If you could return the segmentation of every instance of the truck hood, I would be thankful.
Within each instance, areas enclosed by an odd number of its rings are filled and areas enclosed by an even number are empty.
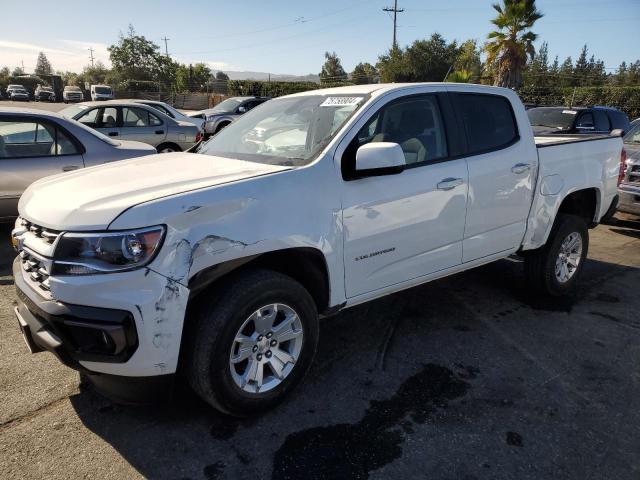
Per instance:
[[[213,187],[258,176],[284,171],[291,168],[257,163],[233,159],[181,152],[145,156],[51,176],[37,181],[27,188],[19,202],[20,215],[33,223],[55,230],[104,230],[122,212],[128,208],[149,201],[198,189]]]

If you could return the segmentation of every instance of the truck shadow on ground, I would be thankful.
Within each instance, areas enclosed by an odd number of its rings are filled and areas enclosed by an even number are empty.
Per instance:
[[[513,314],[524,315],[527,310],[569,314],[577,301],[594,295],[607,280],[629,271],[629,267],[589,260],[580,291],[574,298],[563,300],[542,300],[529,294],[523,278],[521,261],[508,259],[405,291],[344,312],[323,321],[316,363],[305,381],[278,409],[256,418],[240,420],[219,415],[180,383],[171,404],[151,407],[125,407],[112,404],[86,387],[70,400],[83,424],[114,447],[143,476],[149,478],[368,478],[369,474],[402,456],[405,441],[424,423],[444,425],[468,414],[490,416],[528,394],[502,379],[514,376],[515,365],[504,360],[497,375],[483,376],[483,356],[496,347],[485,345],[491,341],[491,333],[478,317],[497,322]],[[486,390],[488,382],[497,396],[472,407],[467,403],[475,390]],[[509,431],[505,441],[509,448],[523,442],[520,433]],[[602,294],[602,302],[616,302],[618,297]],[[454,478],[482,471],[458,471]]]

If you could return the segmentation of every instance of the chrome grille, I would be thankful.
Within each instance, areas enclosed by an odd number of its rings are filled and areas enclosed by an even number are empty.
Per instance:
[[[24,274],[24,279],[33,286],[40,289],[45,297],[50,296],[50,284],[49,279],[52,266],[52,257],[56,241],[61,234],[61,232],[49,229],[32,223],[22,218],[17,224],[16,230],[14,232],[18,241],[18,253]]]
[[[627,175],[628,181],[628,182],[633,183],[640,183],[640,165],[633,165],[629,167]]]

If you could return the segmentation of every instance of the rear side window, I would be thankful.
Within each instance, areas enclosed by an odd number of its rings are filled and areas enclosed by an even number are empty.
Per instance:
[[[628,117],[624,113],[617,111],[609,111],[609,115],[611,122],[611,129],[621,129],[626,132],[630,130],[630,123]]]
[[[463,123],[468,143],[468,154],[476,154],[504,148],[518,139],[518,131],[511,105],[506,98],[496,95],[459,93],[455,95],[456,107]]]
[[[598,110],[594,110],[593,113],[595,121],[595,130],[598,131],[609,132],[610,128],[609,120],[607,114],[603,111]]]
[[[79,154],[80,152],[76,145],[62,130],[49,123],[45,123],[17,120],[19,121],[0,121],[0,159],[7,158],[41,157]]]

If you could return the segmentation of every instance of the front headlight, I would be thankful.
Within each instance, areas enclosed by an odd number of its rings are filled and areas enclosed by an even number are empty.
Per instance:
[[[88,233],[64,233],[59,239],[54,252],[54,259],[53,274],[64,275],[80,275],[119,272],[139,268],[147,264],[152,260],[162,244],[165,232],[164,226],[157,226],[142,229],[114,232]]]

